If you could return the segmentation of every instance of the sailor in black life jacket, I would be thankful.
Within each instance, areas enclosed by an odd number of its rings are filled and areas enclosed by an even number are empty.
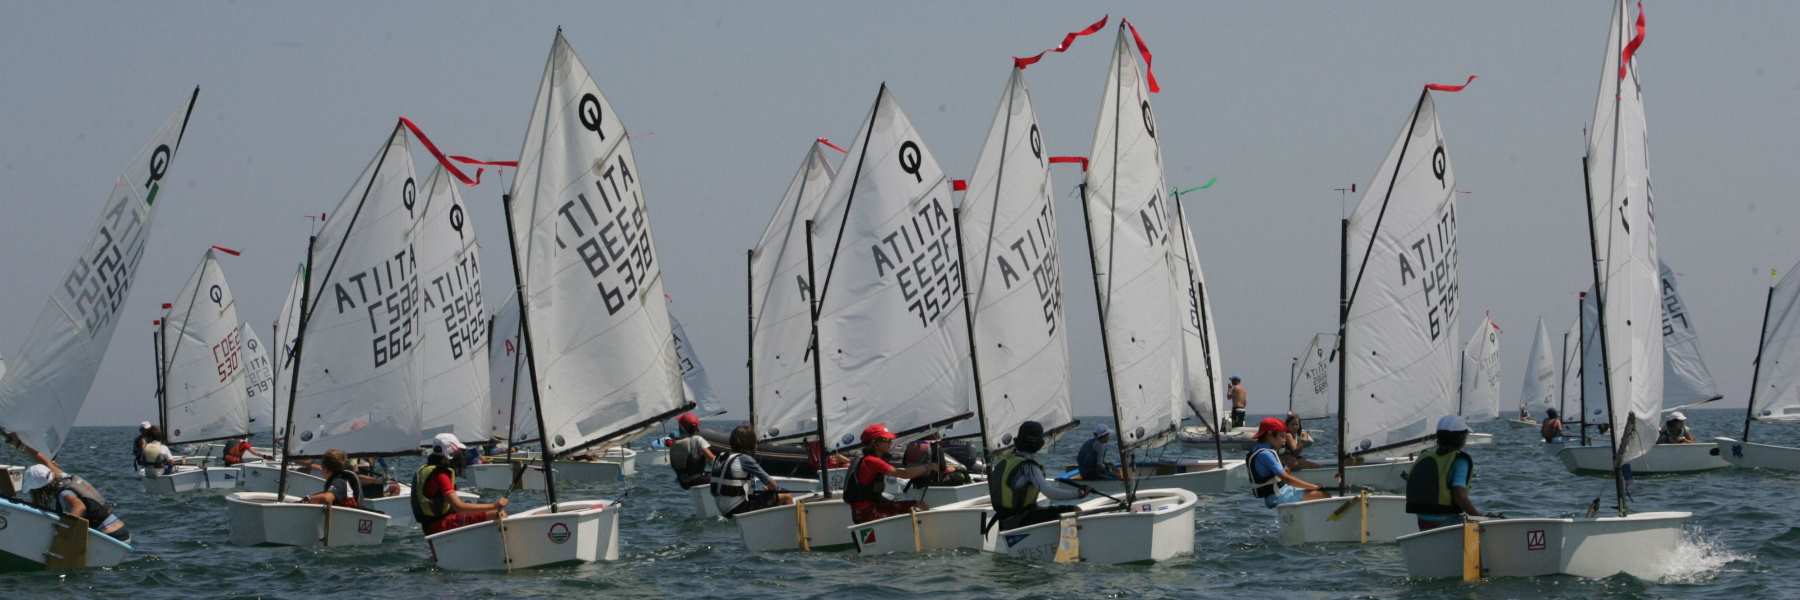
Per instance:
[[[1450,415],[1440,419],[1437,424],[1435,448],[1420,454],[1407,478],[1406,511],[1416,515],[1420,531],[1460,523],[1467,516],[1481,517],[1485,515],[1470,501],[1469,490],[1474,474],[1473,459],[1462,450],[1468,438],[1469,429],[1462,416]],[[1484,516],[1503,518],[1498,513]]]
[[[26,494],[31,505],[48,512],[73,516],[86,520],[91,528],[123,542],[130,542],[130,532],[96,488],[81,478],[63,472],[55,461],[27,445],[13,432],[5,435],[8,443],[39,463],[28,468],[24,473],[21,492]]]
[[[680,437],[671,438],[667,445],[669,451],[670,465],[676,474],[678,483],[683,489],[710,484],[711,480],[709,468],[716,458],[708,443],[701,434],[700,422],[697,416],[690,412],[680,415],[677,420]]]

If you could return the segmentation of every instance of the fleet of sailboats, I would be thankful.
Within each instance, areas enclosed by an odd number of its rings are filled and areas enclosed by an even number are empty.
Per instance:
[[[761,442],[809,449],[811,477],[776,479],[797,501],[729,517],[750,552],[855,549],[864,554],[969,549],[1030,559],[1103,564],[1161,561],[1194,552],[1198,496],[1248,490],[1246,460],[1230,456],[1221,346],[1193,218],[1166,180],[1148,48],[1132,23],[1119,21],[1093,139],[1078,186],[1120,479],[1062,479],[1096,494],[1059,519],[1002,530],[983,474],[958,484],[912,486],[891,495],[925,501],[909,513],[855,523],[832,458],[864,451],[863,427],[882,422],[904,442],[972,445],[978,470],[1012,449],[1021,423],[1039,422],[1052,440],[1076,427],[1063,260],[1050,167],[1053,161],[1023,72],[1043,55],[1015,61],[967,182],[940,163],[884,82],[848,148],[813,141],[746,259],[747,422]],[[156,420],[170,445],[233,441],[267,431],[277,446],[272,460],[227,466],[210,461],[140,470],[146,492],[162,494],[225,488],[228,540],[236,545],[330,547],[385,544],[388,527],[413,524],[409,485],[351,507],[305,502],[325,481],[298,464],[337,450],[364,461],[415,455],[438,434],[451,434],[489,457],[458,472],[475,489],[542,492],[544,505],[423,537],[434,566],[453,571],[502,571],[618,559],[622,497],[566,499],[569,483],[618,481],[636,470],[631,442],[684,411],[723,414],[695,345],[672,311],[630,133],[561,29],[556,30],[503,205],[514,293],[484,297],[481,248],[460,186],[474,183],[403,117],[331,212],[322,214],[265,344],[240,313],[219,258],[237,251],[213,245],[154,323]],[[1424,85],[1341,232],[1338,330],[1316,335],[1293,361],[1287,410],[1301,422],[1336,418],[1335,464],[1293,471],[1336,495],[1276,506],[1281,544],[1398,543],[1411,577],[1650,574],[1673,550],[1691,513],[1634,511],[1628,489],[1632,475],[1743,467],[1800,472],[1800,449],[1751,441],[1752,425],[1800,421],[1800,372],[1783,361],[1800,349],[1800,263],[1768,288],[1742,436],[1698,443],[1657,443],[1673,413],[1721,399],[1672,270],[1657,249],[1642,90],[1633,54],[1644,39],[1645,15],[1615,0],[1583,166],[1593,276],[1569,330],[1555,338],[1538,318],[1512,424],[1532,428],[1555,407],[1582,443],[1549,447],[1568,470],[1613,478],[1616,515],[1476,519],[1423,532],[1400,494],[1416,453],[1434,444],[1436,419],[1455,414],[1477,423],[1501,418],[1501,328],[1487,315],[1463,338],[1455,174],[1435,101],[1472,83]],[[143,257],[156,204],[199,90],[120,176],[83,253],[38,317],[21,352],[0,363],[0,429],[52,457],[61,449],[96,375]],[[0,500],[0,553],[52,567],[112,566],[133,550],[74,517]],[[1210,449],[1210,457],[1167,459],[1157,449],[1180,438]],[[707,484],[686,489],[700,518],[719,517]],[[416,141],[439,160],[422,180],[412,160]],[[1105,27],[1105,18],[1052,50]]]

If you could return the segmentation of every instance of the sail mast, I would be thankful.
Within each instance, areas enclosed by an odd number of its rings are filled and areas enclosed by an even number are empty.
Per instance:
[[[991,450],[988,446],[988,427],[978,352],[970,290],[969,286],[963,285],[963,310],[968,338],[969,360],[973,376],[978,428],[984,463],[993,464]],[[967,274],[966,260],[964,255],[960,208],[952,208],[952,221],[956,238],[958,269],[960,273]],[[1001,158],[1003,165],[1005,153],[1003,148]],[[991,234],[987,237],[990,246],[992,238]],[[1010,91],[1007,105],[1010,106]],[[999,171],[1003,176],[1004,166]]]
[[[1754,409],[1757,387],[1759,383],[1763,354],[1767,339],[1767,323],[1773,296],[1776,286],[1772,283],[1768,290],[1765,301],[1765,308],[1759,332],[1759,341],[1757,353],[1753,365],[1753,375],[1750,394],[1747,396],[1742,441],[1748,444],[1750,435],[1751,423],[1754,419]]]
[[[1123,423],[1119,405],[1116,387],[1116,379],[1113,372],[1110,341],[1106,326],[1107,298],[1100,279],[1102,272],[1100,268],[1092,231],[1093,227],[1086,199],[1086,181],[1078,185],[1083,213],[1083,221],[1087,231],[1088,246],[1092,268],[1094,273],[1093,282],[1102,341],[1103,359],[1105,363],[1108,383],[1107,387],[1116,424]],[[1122,438],[1124,434],[1121,430],[1119,450],[1123,475],[1128,484],[1131,477],[1130,469],[1124,468],[1125,445]]]
[[[1337,341],[1338,367],[1338,393],[1336,445],[1337,479],[1339,483],[1339,495],[1347,493],[1348,487],[1345,477],[1346,464],[1348,460],[1347,449],[1347,377],[1349,357],[1345,354],[1348,348],[1347,343],[1348,319],[1350,304],[1348,281],[1349,239],[1350,218],[1345,217],[1340,220],[1340,254],[1339,317]]]
[[[156,365],[155,375],[156,387],[155,392],[158,405],[158,425],[166,434],[167,428],[167,408],[164,363],[162,359],[165,347],[163,341],[166,330],[167,315],[165,314],[163,319],[157,319],[153,333],[153,343],[156,355]]]
[[[525,360],[533,389],[532,400],[539,436],[541,460],[544,472],[547,498],[551,513],[558,512],[554,474],[552,466],[554,454],[548,446],[551,437],[545,423],[536,362],[537,353],[533,351],[531,332],[528,315],[527,299],[521,273],[520,257],[516,247],[517,241],[512,213],[512,194],[503,194],[502,202],[507,219],[509,245],[515,279],[519,283],[516,287],[516,295],[520,313],[521,348],[526,354]],[[552,81],[550,89],[554,89],[554,67],[550,70]],[[541,168],[537,174],[540,181],[543,172]],[[513,405],[516,412],[516,391]],[[547,131],[549,119],[545,119],[545,126]],[[509,419],[516,422],[516,414]],[[509,439],[509,448],[513,445]]]
[[[818,438],[816,472],[820,481],[823,497],[830,500],[832,492],[829,479],[829,459],[827,447],[822,390],[822,359],[818,325],[819,313],[819,290],[814,287],[814,293],[809,295],[811,300],[810,314],[811,340],[809,351],[813,367],[815,414]],[[814,220],[806,219],[805,224],[809,286],[816,280],[816,270],[812,240]],[[850,195],[854,196],[854,184]],[[859,159],[858,174],[861,167]]]
[[[304,309],[310,305],[310,288],[314,249],[317,238],[317,233],[309,235],[305,265],[301,273],[301,310],[299,324],[292,350],[293,365],[290,371],[289,401],[287,409],[287,422],[291,430],[298,382],[299,364],[307,324],[311,311]],[[290,430],[289,435],[281,436],[281,461],[278,479],[276,502],[285,501],[285,495],[289,461],[291,452],[291,441],[294,436]]]
[[[1212,371],[1211,342],[1208,335],[1208,318],[1204,287],[1194,279],[1194,263],[1196,259],[1189,250],[1191,246],[1191,235],[1185,223],[1185,209],[1181,202],[1181,195],[1178,191],[1173,194],[1175,202],[1177,218],[1183,243],[1182,247],[1186,268],[1186,277],[1191,296],[1189,301],[1194,304],[1199,316],[1197,326],[1201,340],[1201,346],[1207,374],[1208,401],[1211,414],[1211,427],[1213,434],[1217,466],[1223,467],[1222,441],[1223,425],[1219,419],[1216,392],[1216,374]],[[1197,407],[1190,405],[1198,417],[1200,413]],[[1290,409],[1292,396],[1290,384]]]
[[[755,375],[755,312],[754,301],[755,289],[754,266],[755,248],[746,250],[746,336],[747,344],[746,351],[748,423],[754,428],[758,422],[756,418]]]

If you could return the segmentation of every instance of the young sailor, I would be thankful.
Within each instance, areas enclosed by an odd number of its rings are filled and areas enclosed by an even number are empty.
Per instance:
[[[173,473],[174,467],[174,458],[173,454],[162,441],[161,431],[155,425],[147,430],[144,441],[140,449],[140,466],[143,470],[144,474],[153,476]]]
[[[1290,436],[1282,420],[1270,416],[1261,421],[1256,437],[1257,443],[1246,458],[1253,496],[1262,499],[1266,507],[1271,508],[1284,504],[1326,498],[1327,494],[1317,485],[1304,481],[1293,475],[1283,466],[1277,449],[1287,447],[1290,443]]]
[[[1460,523],[1464,516],[1484,516],[1469,499],[1469,488],[1473,473],[1473,459],[1462,450],[1470,431],[1461,415],[1448,415],[1438,420],[1435,449],[1420,454],[1407,478],[1406,501],[1406,512],[1416,515],[1418,527],[1421,531]]]
[[[1038,523],[1059,519],[1063,513],[1075,510],[1074,506],[1038,505],[1039,496],[1055,500],[1074,500],[1087,496],[1088,488],[1075,486],[1045,477],[1042,466],[1036,461],[1036,454],[1045,443],[1042,424],[1034,420],[1021,423],[1015,436],[1013,449],[996,462],[988,479],[990,502],[996,512],[996,520],[1003,531]]]
[[[1670,416],[1665,425],[1659,434],[1658,444],[1686,444],[1695,442],[1695,438],[1689,428],[1684,414],[1679,411],[1675,411]]]
[[[932,463],[898,468],[887,462],[886,458],[896,436],[881,423],[868,425],[861,435],[865,452],[852,466],[844,485],[843,498],[851,508],[853,522],[861,523],[899,514],[904,514],[913,509],[925,510],[929,507],[918,501],[895,501],[887,499],[884,494],[887,476],[908,480],[926,475],[938,469]],[[945,473],[953,472],[954,467],[945,464]]]
[[[15,434],[7,433],[7,442],[38,463],[25,470],[21,486],[30,504],[46,511],[78,517],[88,521],[90,527],[123,542],[130,542],[130,532],[96,488],[79,477],[66,474],[55,461],[23,443]]]
[[[676,474],[678,484],[684,489],[700,485],[708,485],[711,480],[708,469],[715,457],[708,444],[701,434],[700,422],[697,416],[690,412],[681,415],[677,420],[679,436],[669,441],[668,445],[670,465]]]
[[[1559,441],[1563,434],[1563,423],[1556,409],[1549,407],[1546,411],[1546,420],[1540,425],[1540,432],[1545,442],[1552,443]]]
[[[457,496],[454,475],[456,462],[466,447],[451,433],[438,433],[433,439],[433,448],[424,465],[415,473],[411,494],[411,506],[415,520],[421,525],[426,536],[467,525],[489,521],[501,515],[508,502],[503,496],[492,503],[468,503]]]
[[[1077,462],[1080,478],[1085,481],[1116,480],[1121,479],[1119,469],[1105,460],[1105,449],[1112,433],[1106,425],[1102,424],[1096,427],[1091,438],[1082,444],[1077,456]]]
[[[150,432],[154,425],[148,421],[142,421],[139,427],[137,436],[134,440],[134,448],[133,452],[134,460],[134,465],[140,470],[145,466],[143,450],[146,443],[151,440]]]
[[[224,449],[223,460],[227,466],[235,466],[243,463],[245,454],[259,459],[267,459],[272,458],[255,452],[248,438],[238,438],[228,442]]]
[[[1233,427],[1242,427],[1245,423],[1247,407],[1247,391],[1239,376],[1233,375],[1230,379],[1229,395],[1232,405],[1230,416]]]
[[[757,439],[753,428],[747,424],[736,427],[729,436],[730,449],[724,456],[717,458],[717,465],[711,476],[711,491],[720,514],[728,517],[746,512],[774,506],[792,504],[793,499],[790,494],[784,493],[753,456],[757,446]],[[761,490],[752,490],[753,483],[760,484]]]
[[[362,509],[361,500],[365,491],[356,475],[349,466],[349,460],[341,449],[331,448],[323,455],[322,462],[327,474],[323,490],[309,495],[305,500],[310,503]]]

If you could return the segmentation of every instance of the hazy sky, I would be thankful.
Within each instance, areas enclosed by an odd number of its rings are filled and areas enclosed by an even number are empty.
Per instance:
[[[448,151],[514,160],[555,26],[561,25],[632,132],[668,289],[728,409],[744,416],[744,251],[757,237],[811,139],[823,134],[848,145],[879,84],[886,80],[947,171],[968,175],[1015,55],[1039,51],[1106,13],[1134,19],[1149,45],[1163,92],[1154,97],[1170,184],[1186,186],[1219,176],[1215,188],[1188,196],[1188,213],[1212,290],[1225,369],[1247,378],[1254,412],[1284,411],[1289,361],[1314,333],[1335,327],[1340,186],[1367,183],[1425,82],[1481,77],[1467,92],[1439,97],[1438,109],[1464,197],[1458,215],[1465,336],[1489,307],[1503,328],[1503,406],[1514,406],[1536,318],[1560,332],[1575,315],[1574,291],[1592,283],[1579,160],[1594,98],[1610,1],[1581,2],[1177,3],[1048,6],[1044,3],[340,3],[8,3],[0,23],[0,177],[0,353],[15,354],[54,281],[69,267],[121,167],[198,83],[202,92],[120,329],[82,414],[81,424],[126,424],[154,415],[149,325],[210,243],[244,250],[223,263],[243,314],[265,337],[309,231],[303,215],[330,210],[402,114],[411,117]],[[1731,405],[1741,406],[1750,378],[1767,273],[1800,259],[1791,225],[1800,215],[1785,177],[1798,157],[1800,71],[1791,46],[1800,4],[1781,2],[1650,3],[1647,40],[1641,51],[1662,253],[1679,273],[1712,371]],[[1087,154],[1114,32],[1111,28],[1027,70],[1047,146],[1053,154]],[[1085,244],[1071,171],[1058,174],[1066,295],[1078,414],[1109,413]],[[491,305],[511,289],[496,178],[466,195],[485,243],[486,288]],[[421,174],[433,165],[417,146]]]

